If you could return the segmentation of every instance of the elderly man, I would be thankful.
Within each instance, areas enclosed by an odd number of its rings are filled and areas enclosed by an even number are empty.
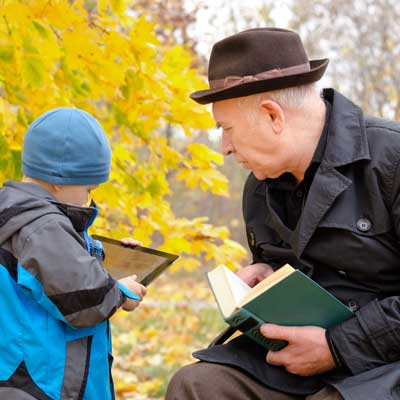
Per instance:
[[[269,324],[262,325],[261,332],[265,337],[286,339],[289,345],[278,352],[269,352],[243,335],[225,344],[220,344],[195,353],[200,362],[182,368],[172,379],[167,392],[167,400],[180,399],[230,400],[245,399],[282,400],[294,399],[323,400],[400,399],[400,170],[400,124],[364,115],[361,109],[333,89],[325,89],[321,96],[312,84],[321,78],[328,64],[326,59],[309,61],[297,33],[281,29],[265,28],[245,31],[222,40],[213,47],[209,65],[209,89],[193,93],[191,97],[200,104],[213,103],[213,115],[222,132],[222,148],[224,155],[232,154],[243,167],[251,170],[243,192],[243,210],[249,246],[253,256],[253,263],[239,271],[239,276],[250,285],[254,285],[286,263],[302,270],[354,311],[354,317],[327,330],[317,327],[286,327]]]

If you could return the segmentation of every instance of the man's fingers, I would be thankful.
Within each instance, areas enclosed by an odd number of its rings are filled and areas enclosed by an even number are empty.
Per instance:
[[[293,335],[292,332],[292,327],[289,327],[271,324],[263,324],[260,329],[261,333],[266,337],[272,339],[282,339],[290,342]],[[267,363],[277,366],[285,366],[287,356],[285,352],[285,348],[281,350],[276,352],[272,351],[268,351],[266,359]]]
[[[265,279],[275,271],[269,265],[265,264],[263,264],[263,265],[259,272],[259,281],[261,281]]]
[[[237,271],[237,276],[248,285],[251,286],[252,281],[254,280],[253,276],[249,270],[245,268],[240,269],[242,270]]]
[[[252,287],[254,286],[264,279],[273,272],[272,268],[270,265],[262,263],[256,263],[247,266],[237,271],[237,275],[249,286]]]
[[[276,352],[270,351],[268,352],[266,358],[267,363],[272,365],[279,366],[285,365],[284,361],[284,357],[283,350],[281,351]]]
[[[293,327],[289,327],[271,324],[263,324],[260,329],[262,335],[268,338],[273,339],[281,339],[285,340],[289,342],[293,339]]]

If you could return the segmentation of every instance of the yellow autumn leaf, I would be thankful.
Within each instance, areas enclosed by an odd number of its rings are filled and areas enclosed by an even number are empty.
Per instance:
[[[99,187],[93,194],[101,209],[101,215],[92,229],[115,236],[132,235],[146,245],[156,245],[184,256],[173,268],[192,271],[200,267],[203,254],[211,260],[226,260],[231,252],[232,266],[244,257],[240,249],[226,241],[230,232],[224,227],[212,227],[204,217],[187,219],[180,217],[170,204],[175,180],[184,182],[187,190],[200,188],[220,196],[226,196],[228,192],[227,181],[217,167],[222,164],[222,155],[202,145],[193,143],[192,132],[212,126],[212,119],[206,108],[188,100],[188,94],[204,85],[204,79],[194,67],[193,54],[182,46],[167,46],[157,38],[153,24],[145,14],[139,17],[125,10],[135,4],[129,0],[100,1],[34,0],[21,1],[3,0],[0,21],[0,122],[1,134],[0,179],[20,178],[21,145],[27,126],[42,113],[56,106],[76,106],[90,112],[99,120],[110,140],[113,151],[113,166],[110,182]],[[174,147],[174,140],[186,134],[188,146]]]
[[[209,148],[203,144],[189,144],[187,147],[189,153],[192,158],[194,166],[198,163],[201,165],[207,165],[212,162],[222,166],[223,162],[223,158],[222,154],[215,151]]]

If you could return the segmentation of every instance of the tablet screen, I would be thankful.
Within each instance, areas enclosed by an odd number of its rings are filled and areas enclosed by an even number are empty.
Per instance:
[[[92,235],[92,239],[101,241],[105,255],[103,265],[114,279],[120,279],[124,277],[136,274],[138,282],[146,286],[174,262],[179,256],[172,254],[141,246],[131,247],[123,245],[120,241],[96,235]]]

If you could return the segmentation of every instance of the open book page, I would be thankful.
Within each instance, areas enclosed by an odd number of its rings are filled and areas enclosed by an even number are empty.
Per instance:
[[[206,274],[220,310],[223,316],[227,317],[235,310],[236,306],[242,297],[252,289],[244,283],[239,277],[225,266],[221,265]]]
[[[239,308],[244,305],[248,303],[255,298],[259,296],[259,295],[278,283],[294,272],[296,270],[288,264],[286,264],[255,286],[248,291],[244,297],[242,297],[238,305]]]
[[[251,289],[248,285],[233,272],[229,269],[225,267],[224,266],[224,270],[230,290],[232,291],[232,295],[235,303],[235,305],[239,304],[240,302],[244,297]]]

